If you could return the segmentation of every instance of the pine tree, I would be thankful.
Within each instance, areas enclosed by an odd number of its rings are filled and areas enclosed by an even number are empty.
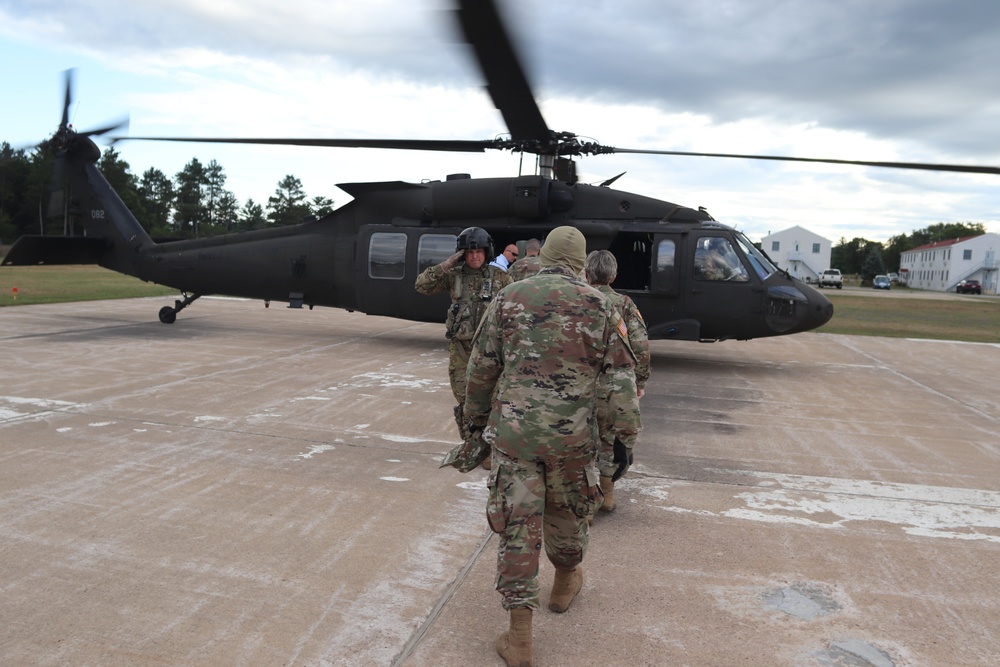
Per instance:
[[[267,210],[267,218],[272,225],[279,226],[303,223],[312,213],[300,180],[292,175],[286,175],[279,183],[274,195],[268,199]]]
[[[870,249],[865,259],[861,272],[862,284],[871,284],[872,279],[877,275],[886,274],[886,269],[880,248],[873,245]]]
[[[140,180],[138,189],[140,202],[142,207],[142,216],[136,216],[145,229],[154,237],[165,237],[170,235],[170,217],[175,197],[173,183],[163,172],[155,168],[149,168],[143,174]]]

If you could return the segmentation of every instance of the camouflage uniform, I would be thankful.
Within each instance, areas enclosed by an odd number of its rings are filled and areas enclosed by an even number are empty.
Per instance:
[[[613,369],[612,391],[628,385],[629,380],[624,376],[634,374],[634,382],[637,390],[643,389],[650,376],[650,354],[647,330],[643,319],[637,307],[630,297],[617,292],[608,285],[594,286],[611,301],[622,315],[627,326],[629,343],[634,355],[635,363]],[[629,450],[634,446],[635,438],[624,437],[620,430],[614,427],[624,419],[638,418],[638,405],[630,407],[619,407],[620,415],[610,415],[600,411],[598,415],[602,442],[598,458],[598,465],[601,475],[611,477],[618,467],[613,461],[613,447],[616,436]]]
[[[512,281],[516,282],[529,276],[537,274],[541,268],[540,258],[537,256],[526,256],[517,260],[509,269],[508,273]]]
[[[472,269],[463,263],[446,270],[441,263],[428,268],[417,277],[415,285],[416,292],[427,295],[449,291],[453,305],[449,308],[446,323],[446,335],[449,340],[449,377],[453,393],[460,407],[464,405],[466,390],[466,372],[472,341],[487,304],[502,288],[511,282],[510,277],[502,270],[485,264],[479,269]]]
[[[598,443],[596,412],[602,402],[608,415],[635,410],[632,420],[622,420],[621,436],[634,438],[638,422],[636,390],[631,372],[617,392],[610,391],[608,370],[632,363],[624,325],[610,301],[561,263],[544,267],[538,275],[505,288],[486,310],[469,362],[465,412],[474,429],[484,428],[483,437],[494,448],[487,511],[490,528],[499,535],[497,590],[502,594],[504,609],[539,608],[538,559],[543,541],[547,558],[558,568],[571,569],[582,561],[588,542],[588,519],[603,498],[593,465]]]

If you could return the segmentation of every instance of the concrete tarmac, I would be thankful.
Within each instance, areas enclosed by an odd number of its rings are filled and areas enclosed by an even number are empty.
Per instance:
[[[0,659],[3,665],[502,666],[492,644],[507,622],[494,586],[496,543],[485,522],[486,471],[439,470],[438,461],[456,443],[442,327],[330,310],[266,309],[258,302],[205,298],[182,313],[175,325],[159,324],[155,313],[170,300],[142,299],[0,309]],[[535,613],[535,656],[538,667],[601,665],[884,667],[995,665],[1000,653],[1000,354],[999,346],[808,333],[773,339],[712,344],[653,342],[653,376],[642,404],[644,424],[633,469],[619,485],[619,510],[594,522],[583,591],[566,614]],[[547,592],[554,572],[543,556],[540,578]]]

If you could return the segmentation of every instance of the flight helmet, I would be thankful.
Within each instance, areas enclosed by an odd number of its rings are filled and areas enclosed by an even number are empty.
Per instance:
[[[462,231],[457,238],[456,252],[475,249],[484,249],[487,262],[494,260],[494,248],[492,239],[486,230],[478,227],[470,227]]]

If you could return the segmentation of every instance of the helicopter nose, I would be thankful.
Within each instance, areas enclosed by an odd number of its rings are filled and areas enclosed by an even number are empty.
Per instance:
[[[803,293],[807,300],[807,304],[804,310],[802,321],[798,331],[806,331],[815,329],[820,327],[827,323],[833,317],[834,309],[832,302],[823,294],[818,290],[807,285],[802,284],[798,286]]]
[[[792,284],[774,284],[767,288],[768,307],[766,320],[770,328],[778,334],[798,333],[818,328],[830,320],[833,314],[833,305],[823,294],[799,281],[795,280]]]

